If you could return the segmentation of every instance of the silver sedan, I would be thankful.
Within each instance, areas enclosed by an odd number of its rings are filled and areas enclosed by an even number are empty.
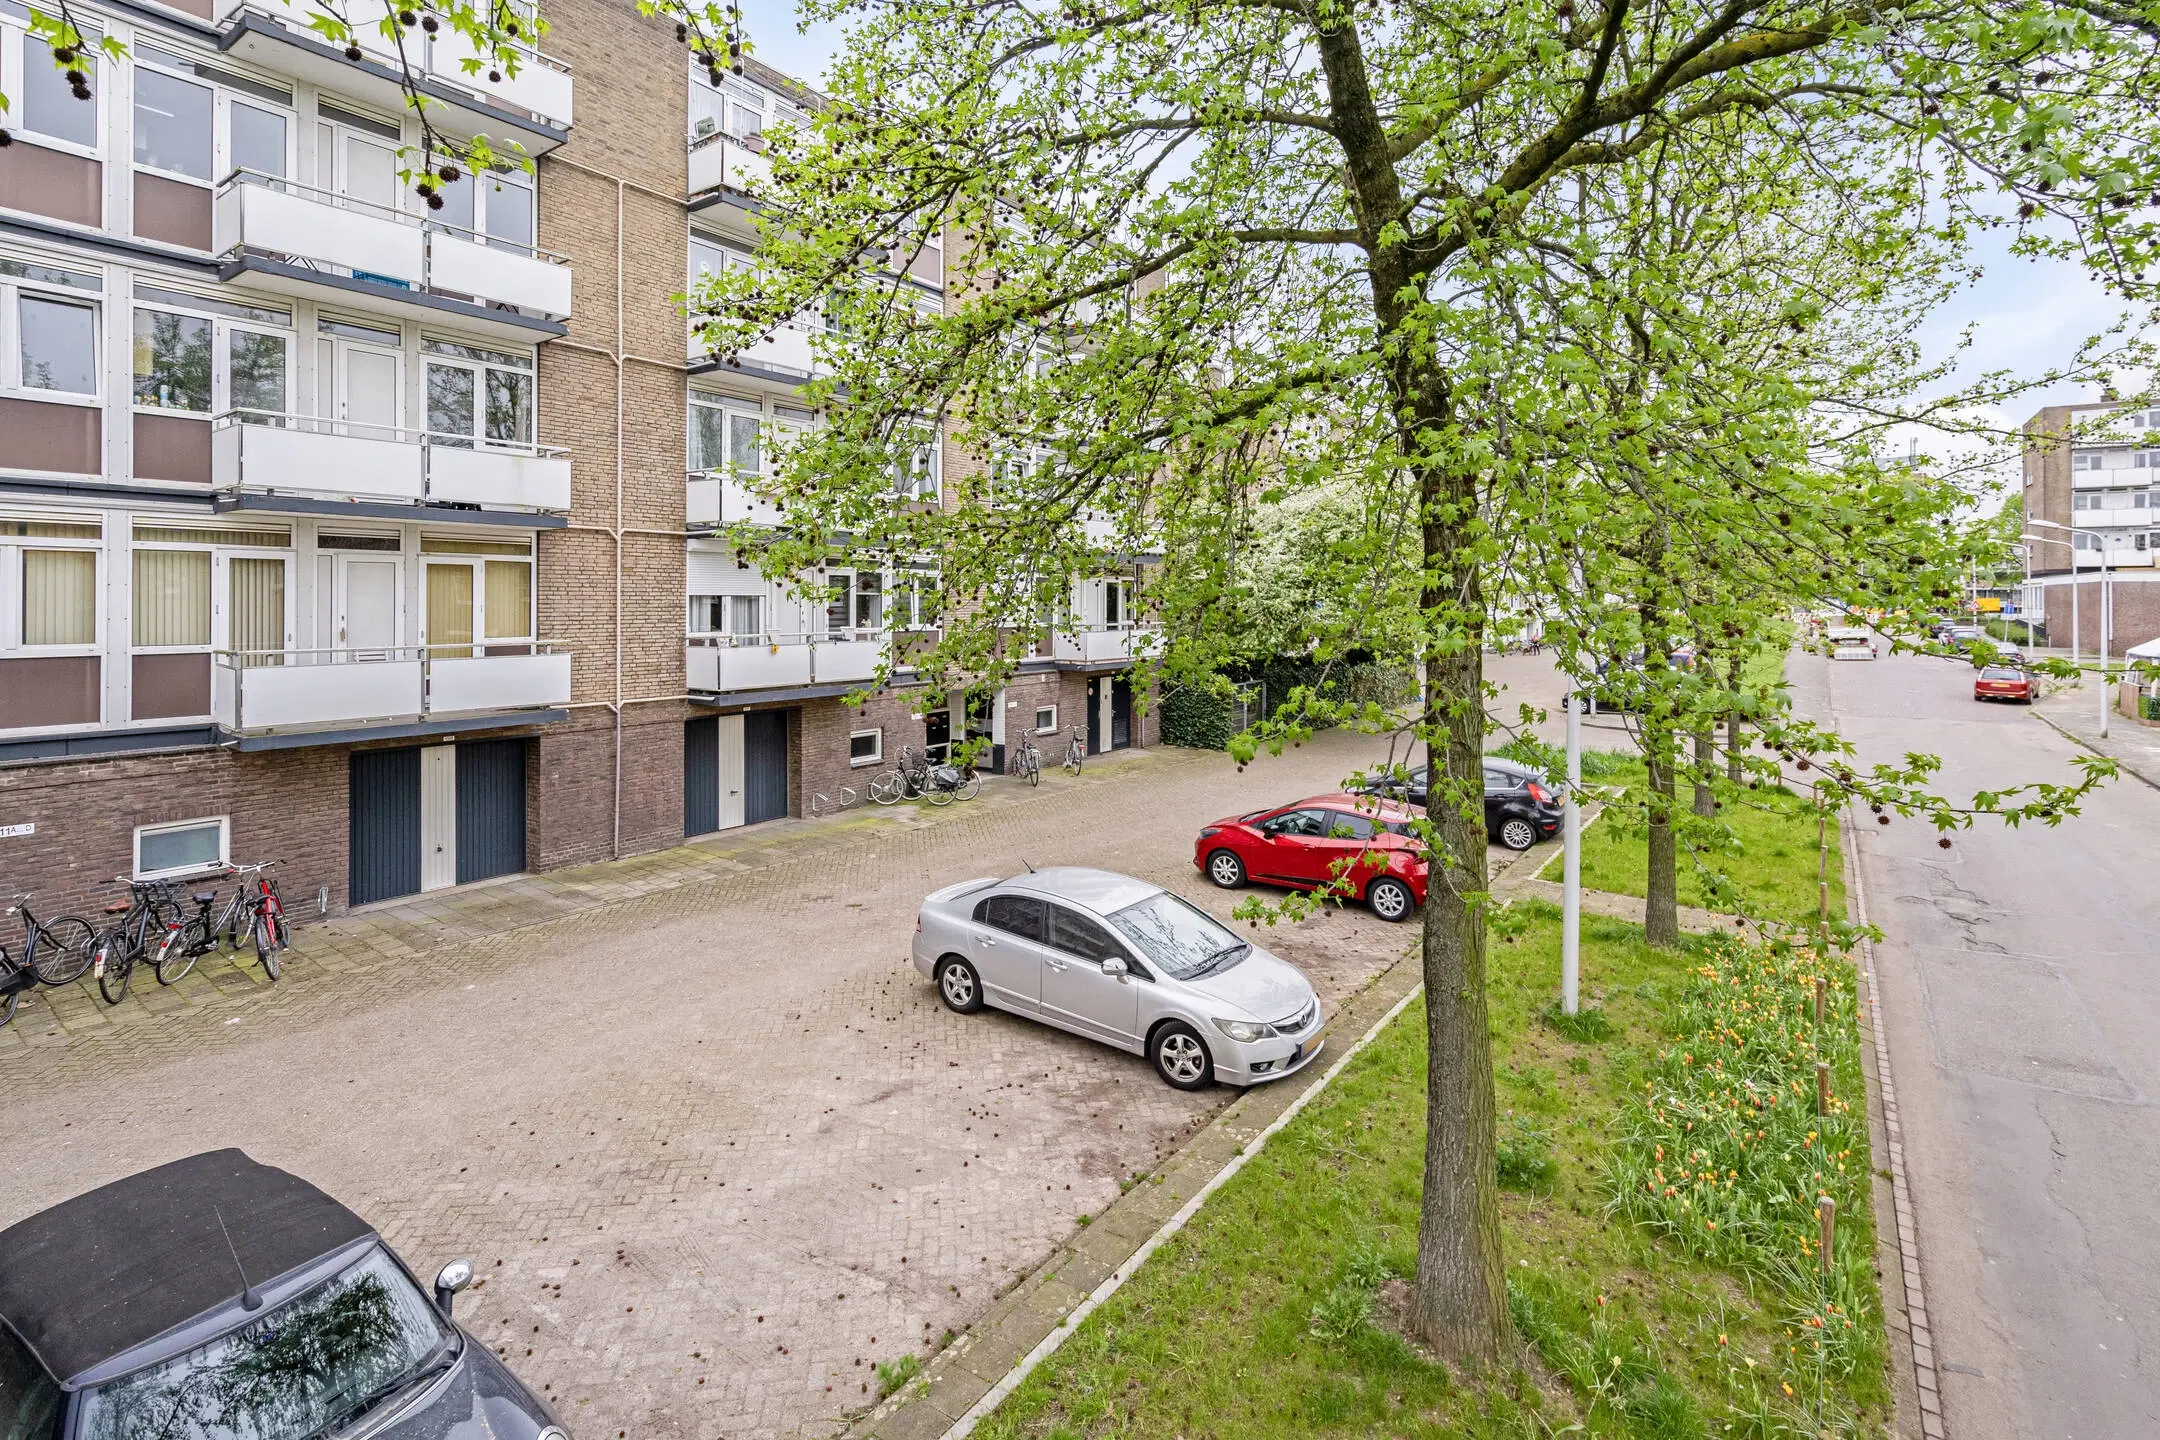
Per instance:
[[[1321,1009],[1311,983],[1292,966],[1238,936],[1205,912],[1157,885],[1112,872],[1065,866],[1003,879],[980,878],[935,891],[921,906],[912,947],[913,962],[954,1012],[973,1013],[992,1005],[1147,1057],[1167,1084],[1195,1091],[1215,1080],[1242,1086],[1277,1079],[1308,1065],[1323,1045]]]

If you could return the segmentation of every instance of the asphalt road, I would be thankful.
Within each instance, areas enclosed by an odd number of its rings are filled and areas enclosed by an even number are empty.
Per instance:
[[[1888,934],[1876,955],[1950,1438],[2037,1437],[2096,1440],[2160,1434],[2160,1133],[2160,897],[2160,792],[2124,776],[2056,829],[1980,823],[1942,851],[1932,830],[1912,820],[1865,828],[1858,850],[1870,919]],[[1911,656],[1840,665],[1807,656],[1791,667],[1802,709],[1825,705],[1867,763],[1917,750],[1942,756],[1941,789],[1955,795],[2032,780],[2071,779],[2077,747],[2022,709],[1974,703],[1968,667]]]

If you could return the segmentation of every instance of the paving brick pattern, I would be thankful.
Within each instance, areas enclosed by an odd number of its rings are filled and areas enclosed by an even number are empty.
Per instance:
[[[0,1033],[0,1073],[15,1100],[0,1128],[11,1163],[0,1224],[145,1165],[227,1143],[310,1176],[372,1218],[419,1271],[470,1254],[482,1277],[459,1316],[556,1402],[580,1438],[834,1434],[875,1397],[874,1362],[920,1352],[967,1325],[1119,1193],[1120,1182],[1156,1166],[1234,1097],[1171,1092],[1138,1061],[1009,1017],[949,1015],[904,958],[915,903],[931,887],[1020,864],[1095,863],[1161,880],[1225,916],[1235,899],[1204,885],[1189,865],[1192,829],[1219,814],[1323,789],[1367,756],[1369,741],[1326,735],[1316,744],[1237,773],[1223,757],[1172,751],[1124,754],[1030,792],[1001,783],[970,805],[787,823],[628,861],[511,882],[340,918],[299,932],[287,978],[273,988],[224,964],[108,1011],[65,993]],[[1355,911],[1268,933],[1265,942],[1307,971],[1331,1009],[1389,967],[1412,934]]]

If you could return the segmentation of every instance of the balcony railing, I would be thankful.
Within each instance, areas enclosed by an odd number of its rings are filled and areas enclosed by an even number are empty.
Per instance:
[[[452,504],[502,510],[567,513],[571,502],[570,460],[561,448],[487,442],[402,428],[252,410],[222,413],[212,424],[212,487],[221,492],[424,504]]]
[[[739,139],[718,131],[690,137],[688,153],[688,193],[694,195],[722,187],[753,195],[763,192],[771,180],[771,162],[767,156]]]
[[[1145,657],[1154,653],[1160,642],[1160,627],[1131,623],[1080,626],[1072,630],[1060,630],[1053,636],[1052,655],[1059,661],[1078,663],[1111,663]]]
[[[463,36],[447,25],[431,38],[418,29],[405,31],[401,45],[383,36],[379,26],[387,7],[364,0],[341,11],[354,30],[352,41],[367,58],[394,71],[409,63],[415,75],[476,99],[485,107],[519,113],[555,127],[568,128],[573,124],[573,74],[567,63],[526,46],[512,45],[518,56],[517,73],[497,69],[490,57],[479,54]],[[311,11],[305,0],[213,0],[215,21],[229,27],[244,14],[255,14],[293,32],[296,40],[323,43],[309,27]],[[481,62],[470,72],[463,67],[468,58]]]
[[[557,320],[570,317],[573,276],[565,257],[319,188],[241,168],[233,172],[217,190],[213,216],[213,250],[222,256],[246,252],[288,257],[312,268],[326,267],[397,289],[446,293]]]
[[[775,526],[782,522],[782,512],[778,506],[757,496],[740,480],[723,472],[690,470],[686,478],[686,528],[693,530],[712,530],[739,523]]]
[[[686,639],[687,689],[699,693],[720,693],[870,681],[887,651],[890,633],[879,628],[833,632],[745,635],[719,634],[692,635]]]
[[[570,653],[553,642],[495,642],[466,646],[217,651],[212,658],[212,716],[219,728],[244,735],[422,719],[439,716],[552,708],[570,700]]]
[[[745,349],[732,353],[743,365],[781,374],[793,383],[807,382],[819,368],[811,340],[822,328],[817,324],[800,320],[790,320]],[[693,327],[689,334],[688,357],[693,363],[703,363],[717,358],[706,347],[697,329]]]

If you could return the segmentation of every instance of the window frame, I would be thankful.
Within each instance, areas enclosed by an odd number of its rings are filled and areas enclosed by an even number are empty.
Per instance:
[[[298,647],[298,551],[295,537],[287,531],[282,544],[236,545],[213,541],[137,540],[131,530],[128,536],[129,630],[127,655],[217,654],[231,651],[230,561],[234,558],[279,559],[285,564],[284,650],[288,655]],[[135,583],[134,554],[140,551],[203,553],[209,556],[209,609],[208,644],[144,645],[136,638],[132,621]],[[156,527],[157,518],[137,513],[134,524],[150,524],[154,528],[190,528],[183,522],[167,527]]]
[[[834,567],[825,571],[824,588],[826,597],[823,631],[828,638],[836,640],[859,639],[866,630],[881,636],[891,629],[893,590],[884,571],[870,567]],[[878,623],[867,625],[860,622],[863,598],[874,593],[878,600]],[[833,623],[833,608],[844,603],[846,607],[847,624],[836,627]],[[874,591],[864,591],[859,582],[865,576],[877,582]]]
[[[212,419],[235,412],[231,402],[231,339],[233,332],[282,337],[285,342],[284,410],[276,413],[285,419],[298,415],[296,396],[299,332],[288,311],[287,325],[281,329],[274,320],[225,314],[223,302],[167,291],[174,299],[129,297],[129,335],[133,337],[135,317],[141,311],[207,321],[211,326],[212,345],[209,407],[206,412],[147,403],[136,396],[134,358],[131,351],[128,381],[128,401],[131,412]],[[250,409],[243,413],[268,416],[271,412]],[[184,298],[198,301],[192,305],[180,303]]]
[[[95,656],[103,653],[109,629],[107,617],[108,571],[105,535],[95,538],[0,535],[0,658],[49,658]],[[24,639],[24,551],[89,551],[95,554],[93,588],[93,633],[90,642],[30,646]],[[50,522],[65,524],[88,524],[94,522],[73,519]]]
[[[1058,734],[1058,705],[1054,704],[1035,707],[1033,732],[1037,736]],[[1046,714],[1051,718],[1046,726],[1042,718]]]
[[[538,391],[536,357],[441,337],[423,336],[419,357],[423,415],[427,423],[423,433],[431,442],[458,443],[455,448],[503,452],[528,453],[537,450]],[[532,399],[527,411],[528,433],[522,440],[504,440],[487,437],[487,374],[490,370],[524,376]],[[438,367],[465,371],[473,380],[472,434],[462,435],[434,429],[429,408],[428,370]]]
[[[107,94],[120,68],[96,49],[106,31],[77,16],[77,27],[92,54],[88,58],[93,62],[90,73],[93,143],[89,145],[29,128],[23,119],[26,109],[26,81],[29,70],[28,45],[48,43],[30,32],[26,18],[17,18],[8,7],[0,7],[0,90],[14,101],[7,124],[16,139],[41,147],[103,162],[110,117]]]
[[[131,871],[136,880],[165,879],[204,873],[229,866],[231,862],[231,819],[228,815],[202,816],[186,820],[134,826],[131,854]],[[142,841],[148,836],[202,828],[215,824],[218,834],[218,856],[217,861],[151,871],[142,869]]]
[[[487,658],[488,649],[499,646],[534,646],[538,644],[537,612],[539,601],[535,550],[529,547],[524,553],[462,553],[452,550],[429,551],[426,544],[503,543],[456,536],[422,536],[417,559],[420,570],[418,630],[420,647],[433,658]],[[462,648],[454,642],[435,642],[427,634],[428,569],[435,566],[464,566],[472,571],[473,618],[472,637]],[[486,566],[490,563],[523,564],[527,570],[527,600],[524,633],[514,636],[489,636],[486,597]],[[435,648],[469,650],[468,657],[433,656]]]
[[[851,769],[877,765],[882,763],[882,726],[851,730],[849,734],[849,764]],[[855,750],[855,742],[866,737],[873,741],[872,751],[867,755],[858,755]]]
[[[148,70],[179,82],[209,88],[212,96],[211,176],[204,178],[150,164],[136,158],[132,142],[126,159],[132,171],[150,174],[176,182],[216,190],[232,177],[236,168],[232,160],[231,107],[236,102],[277,113],[286,121],[284,173],[274,178],[290,181],[295,175],[300,121],[296,95],[280,100],[272,92],[279,88],[164,47],[169,37],[159,36],[158,43],[138,45],[131,57],[137,70]],[[130,84],[131,128],[135,92]]]
[[[13,263],[94,280],[96,289],[0,271],[0,397],[79,406],[104,406],[107,350],[104,326],[106,277],[104,273],[24,260]],[[91,316],[91,373],[93,390],[88,393],[27,385],[23,373],[21,301],[27,297],[89,309]]]

